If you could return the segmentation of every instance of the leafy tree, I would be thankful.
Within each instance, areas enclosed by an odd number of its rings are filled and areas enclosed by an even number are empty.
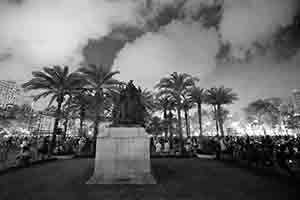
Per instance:
[[[79,135],[83,135],[83,125],[86,118],[90,116],[90,111],[93,109],[91,105],[92,103],[93,97],[90,92],[84,88],[73,94],[73,95],[66,104],[69,104],[73,111],[73,114],[76,115],[77,119],[78,117],[80,121]]]
[[[72,92],[82,87],[82,80],[78,73],[74,72],[69,72],[68,66],[63,67],[59,66],[54,66],[52,67],[44,67],[42,71],[36,71],[32,72],[33,78],[27,82],[22,85],[25,91],[40,91],[40,93],[34,96],[34,101],[38,101],[39,99],[51,96],[48,107],[49,105],[50,107],[55,100],[57,104],[55,114],[55,120],[53,133],[52,144],[55,142],[56,136],[58,130],[58,126],[61,116],[61,109],[64,102],[67,96],[71,96]]]
[[[202,105],[206,100],[206,93],[205,89],[197,87],[194,87],[190,92],[190,96],[192,101],[197,105],[198,119],[199,126],[200,132],[200,136],[204,135],[203,134],[202,123]]]
[[[211,124],[210,122],[214,120],[214,113],[207,109],[202,108],[201,111],[202,130],[202,136],[207,132],[213,129],[216,126],[211,126]],[[196,129],[194,131],[200,130],[199,129],[199,114],[200,113],[196,112],[191,116],[191,123],[196,126],[191,126]],[[195,125],[197,124],[198,126]]]
[[[175,100],[175,104],[177,112],[178,125],[177,129],[181,140],[181,148],[183,151],[183,140],[182,127],[181,112],[183,100],[187,97],[189,89],[190,90],[195,85],[195,81],[197,81],[197,79],[188,74],[184,73],[179,73],[175,72],[166,77],[161,79],[159,83],[155,86],[159,90],[158,94],[160,95],[158,96],[166,96],[171,97]]]
[[[164,127],[163,126],[163,120],[160,118],[156,116],[153,117],[152,116],[146,124],[146,131],[151,134],[154,135],[161,135],[163,132]]]
[[[213,107],[215,114],[216,120],[216,124],[217,134],[218,132],[218,123],[221,133],[221,135],[224,136],[223,120],[222,119],[221,114],[222,109],[222,105],[232,104],[234,101],[238,100],[237,94],[233,92],[231,88],[226,88],[223,86],[222,86],[218,88],[216,87],[214,87],[208,90],[207,91],[207,103],[211,104]]]
[[[279,108],[277,107],[271,102],[267,100],[264,100],[260,99],[250,103],[245,109],[246,116],[248,121],[251,123],[256,123],[263,126],[265,132],[265,128],[264,125],[269,125],[267,126],[274,127],[279,122],[280,114]]]
[[[94,109],[94,140],[98,134],[98,129],[99,123],[101,119],[101,114],[102,116],[104,115],[105,103],[105,99],[110,96],[111,91],[115,89],[118,84],[119,86],[120,82],[112,77],[119,73],[119,71],[111,71],[111,69],[102,65],[96,65],[90,64],[90,65],[83,67],[81,67],[78,71],[81,75],[81,76],[86,82],[86,87],[88,91],[92,92],[93,96],[92,100],[91,105]]]
[[[163,120],[165,136],[166,137],[168,136],[169,128],[169,118],[168,111],[170,110],[171,102],[172,101],[171,98],[165,96],[159,97],[161,96],[156,96],[155,102],[155,106],[156,110],[162,112],[163,116]]]
[[[150,113],[154,111],[152,110],[154,110],[156,105],[155,106],[154,96],[153,92],[150,91],[146,89],[145,88],[142,92],[142,96],[141,94],[142,100],[141,99],[142,103]]]

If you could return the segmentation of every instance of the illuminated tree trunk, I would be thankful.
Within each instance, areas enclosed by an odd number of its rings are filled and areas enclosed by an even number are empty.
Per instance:
[[[82,104],[80,107],[80,127],[79,131],[81,136],[83,136],[83,124],[85,116],[85,108]]]
[[[219,130],[218,117],[217,110],[215,105],[213,105],[214,112],[216,125],[216,132],[218,136],[219,134]]]
[[[164,123],[163,121],[164,128],[165,138],[169,137],[168,136],[168,128],[169,130],[168,121],[167,110],[168,109],[164,108],[164,115],[163,113],[164,117]]]
[[[181,154],[183,153],[184,149],[184,144],[182,130],[181,113],[181,109],[179,105],[177,108],[178,125],[178,131],[180,139],[180,146]]]
[[[224,132],[223,121],[222,116],[223,118],[221,111],[221,105],[218,104],[217,107],[218,116],[219,126],[222,138],[224,136]]]
[[[69,120],[68,117],[67,117],[64,122],[64,132],[63,139],[67,138],[66,137],[67,130],[68,128],[68,124]]]
[[[203,136],[202,121],[202,106],[201,102],[199,102],[197,103],[198,107],[198,118],[199,124],[200,134],[201,138]]]
[[[51,154],[55,146],[56,140],[56,136],[58,132],[58,127],[60,119],[61,111],[61,109],[64,97],[63,96],[62,94],[59,98],[58,96],[57,102],[58,104],[57,106],[55,119],[53,131],[53,135],[51,143]]]
[[[188,110],[186,107],[184,110],[185,119],[186,133],[189,138],[190,134],[190,130],[189,127],[190,129],[189,124]]]

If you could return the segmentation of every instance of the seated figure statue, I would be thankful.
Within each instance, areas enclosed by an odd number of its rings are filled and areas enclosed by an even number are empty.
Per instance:
[[[141,97],[142,92],[140,88],[138,90],[134,85],[132,80],[131,80],[127,83],[126,87],[121,89],[118,100],[119,101],[115,102],[115,103],[113,111],[113,126],[119,126],[123,125],[128,126],[143,126],[144,123],[145,109],[144,105],[142,104]]]

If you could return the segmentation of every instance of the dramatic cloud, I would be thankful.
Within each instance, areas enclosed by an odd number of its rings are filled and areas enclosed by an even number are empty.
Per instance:
[[[244,59],[247,52],[252,54],[255,49],[253,48],[255,43],[263,44],[264,45],[269,42],[277,31],[282,27],[284,27],[292,23],[295,15],[299,8],[298,4],[299,4],[298,0],[229,0],[224,1],[223,16],[220,26],[220,32],[224,43],[230,43],[232,47],[232,55],[237,58]]]
[[[8,78],[8,76],[14,79],[24,79],[26,74],[31,73],[32,70],[41,68],[41,66],[59,64],[72,64],[77,65],[82,59],[82,49],[87,43],[89,39],[97,39],[109,34],[113,27],[121,24],[134,25],[138,24],[137,10],[138,4],[131,0],[87,0],[83,1],[65,0],[37,0],[15,1],[14,2],[1,0],[0,3],[0,59],[0,72],[2,76]]]
[[[219,5],[221,4],[221,1],[219,0],[189,0],[187,1],[186,1],[181,10],[181,12],[185,15],[183,16],[191,17],[193,18],[198,16],[200,11],[204,8]]]
[[[249,103],[258,99],[276,97],[289,98],[292,94],[292,89],[299,89],[300,81],[299,77],[300,71],[299,67],[300,59],[300,51],[298,54],[294,55],[291,59],[280,62],[280,63],[274,60],[273,56],[258,56],[246,63],[228,63],[224,64],[220,67],[217,67],[215,71],[208,76],[201,84],[202,87],[207,88],[217,85],[225,85],[226,87],[233,88],[235,92],[237,92],[239,96],[239,101],[235,102],[230,108],[238,111],[245,107]]]
[[[105,35],[124,43],[113,49],[119,50],[125,42],[129,41],[121,51],[115,61],[115,66],[122,71],[122,76],[134,79],[131,73],[137,73],[137,77],[141,82],[148,80],[148,84],[168,73],[175,71],[189,72],[203,77],[216,67],[216,55],[220,52],[219,43],[227,44],[227,48],[222,48],[230,52],[224,56],[231,56],[243,60],[249,52],[254,52],[258,43],[263,46],[271,41],[280,28],[290,25],[299,7],[298,0],[83,0],[0,0],[0,70],[1,78],[8,78],[20,80],[28,79],[32,70],[36,70],[46,65],[65,64],[77,67],[85,58],[82,51],[90,39],[101,41]]]
[[[145,34],[133,42],[128,44],[121,50],[114,63],[114,69],[121,69],[121,77],[126,80],[135,79],[138,84],[142,84],[152,88],[155,83],[162,77],[169,73],[176,71],[190,73],[201,78],[211,72],[216,66],[215,57],[219,48],[218,37],[215,29],[204,29],[201,24],[194,22],[190,23],[178,21],[174,21],[169,24],[161,28],[158,32]]]

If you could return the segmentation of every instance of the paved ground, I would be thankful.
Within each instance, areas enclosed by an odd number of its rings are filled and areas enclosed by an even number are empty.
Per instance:
[[[0,171],[8,167],[9,166],[14,166],[16,164],[15,159],[16,161],[16,156],[18,152],[17,150],[12,150],[8,152],[7,157],[7,161],[6,159],[5,164],[3,160],[0,161]]]
[[[20,200],[63,200],[70,199],[75,200],[80,199],[84,200],[95,199],[103,200],[108,199],[118,199],[127,200],[141,199],[145,200],[150,199],[156,200],[169,199],[167,200],[186,199],[209,200],[214,199],[227,200],[246,200],[251,199],[255,200],[266,199],[278,200],[285,199],[299,199],[300,191],[296,192],[299,187],[296,183],[291,184],[284,181],[280,182],[279,180],[255,174],[246,170],[212,160],[195,158],[196,159],[152,159],[153,173],[159,183],[154,186],[148,185],[148,186],[86,185],[85,183],[92,174],[93,168],[93,159],[85,159],[61,160],[41,165],[36,165],[32,167],[9,173],[0,176],[0,200],[11,200],[15,199]]]

